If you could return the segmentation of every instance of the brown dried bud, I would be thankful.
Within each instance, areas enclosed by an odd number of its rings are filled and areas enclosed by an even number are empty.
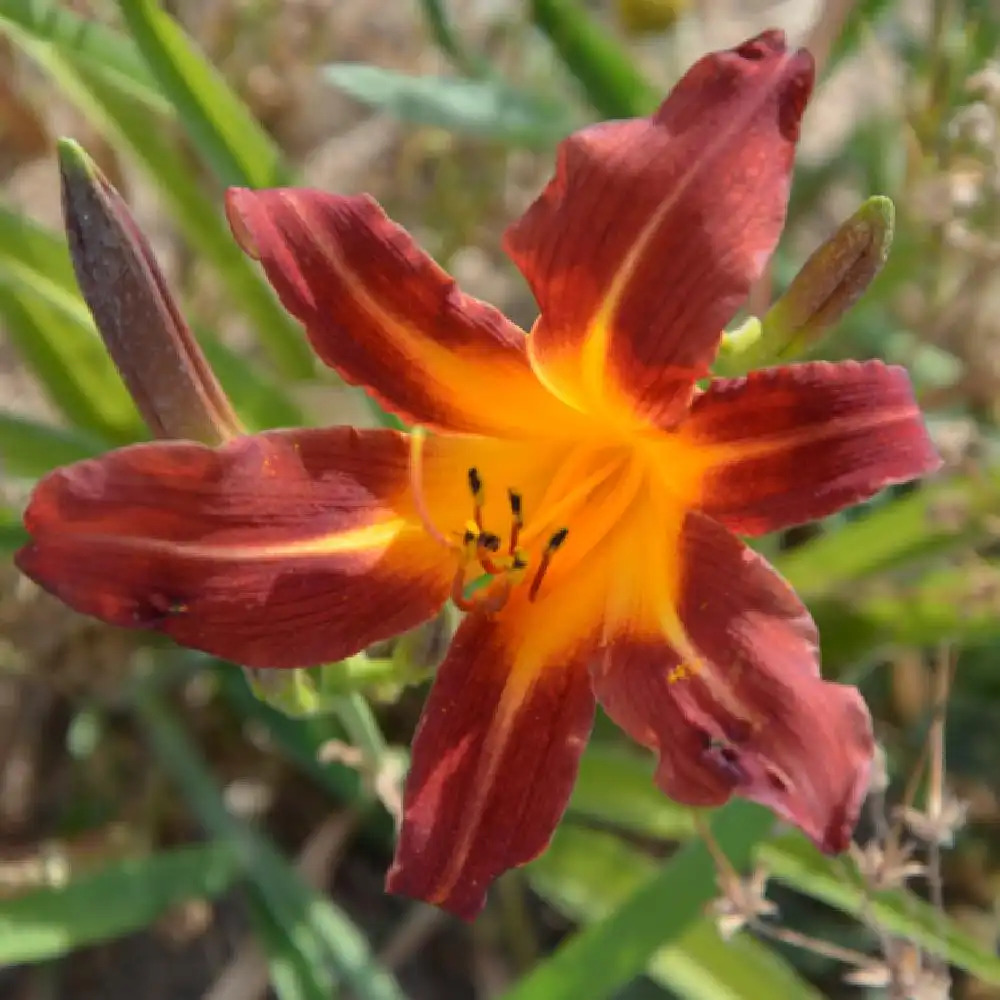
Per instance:
[[[140,412],[153,435],[160,438],[182,438],[217,445],[241,432],[239,421],[174,300],[149,245],[122,198],[80,146],[66,138],[58,142],[63,211],[70,252],[79,287],[107,349]]]

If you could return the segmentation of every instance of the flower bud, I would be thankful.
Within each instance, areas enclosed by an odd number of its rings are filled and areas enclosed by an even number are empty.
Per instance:
[[[62,205],[71,258],[79,286],[106,347],[151,433],[157,438],[182,438],[217,445],[241,432],[239,421],[175,302],[149,245],[122,198],[80,146],[65,138],[59,142]]]
[[[785,362],[817,343],[860,297],[883,267],[891,245],[894,227],[894,206],[888,197],[878,196],[869,199],[825,242],[811,255],[784,293],[760,321],[753,317],[741,327],[724,336],[715,370],[718,374],[733,375],[767,365]]]

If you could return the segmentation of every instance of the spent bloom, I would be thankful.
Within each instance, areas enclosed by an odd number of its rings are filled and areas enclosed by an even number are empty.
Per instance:
[[[465,295],[372,200],[297,189],[229,192],[228,215],[238,242],[256,260],[323,360],[421,433],[342,427],[277,431],[236,438],[217,448],[177,441],[137,445],[56,471],[38,484],[25,518],[32,540],[17,556],[22,570],[69,605],[117,625],[161,630],[181,643],[255,667],[296,667],[338,660],[429,619],[450,599],[467,613],[438,672],[413,744],[398,845],[387,886],[471,918],[481,907],[491,880],[543,851],[565,806],[598,702],[628,734],[658,754],[657,781],[667,794],[690,805],[714,806],[736,794],[766,804],[830,852],[846,848],[865,792],[873,747],[869,715],[856,689],[820,680],[814,622],[787,583],[739,539],[820,517],[938,466],[904,370],[879,363],[809,363],[705,382],[724,330],[769,259],[782,229],[799,122],[813,83],[812,59],[772,31],[695,63],[653,117],[591,126],[561,144],[555,178],[505,237],[505,248],[528,280],[542,313],[527,335],[494,309]]]

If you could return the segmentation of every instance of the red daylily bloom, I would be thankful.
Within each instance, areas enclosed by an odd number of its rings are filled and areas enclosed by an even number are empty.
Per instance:
[[[565,806],[598,699],[613,719],[659,756],[658,782],[680,802],[709,807],[737,794],[765,803],[831,852],[846,847],[865,792],[872,745],[869,715],[856,689],[820,680],[815,625],[789,585],[732,533],[757,534],[820,517],[938,466],[904,371],[878,363],[812,363],[763,371],[700,388],[726,325],[765,266],[783,226],[793,152],[814,72],[808,53],[787,51],[781,32],[769,33],[697,62],[652,118],[596,125],[562,143],[555,179],[506,237],[506,247],[534,290],[542,315],[528,336],[492,308],[467,296],[370,199],[291,189],[229,192],[228,214],[239,243],[256,259],[325,362],[429,436],[344,428],[280,431],[239,438],[217,449],[186,443],[146,443],[56,471],[38,485],[25,518],[33,540],[17,556],[23,571],[75,608],[118,625],[157,628],[184,644],[257,667],[292,667],[337,660],[428,619],[452,596],[469,611],[438,674],[417,733],[390,889],[437,903],[468,919],[480,910],[492,879],[543,851]]]

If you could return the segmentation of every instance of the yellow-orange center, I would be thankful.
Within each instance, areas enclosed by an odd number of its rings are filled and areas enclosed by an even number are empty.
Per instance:
[[[423,478],[423,437],[418,433],[411,437],[410,486],[417,514],[427,532],[454,555],[456,568],[452,595],[458,607],[497,610],[503,606],[514,587],[524,584],[529,602],[558,581],[552,575],[553,564],[559,579],[579,566],[624,515],[644,480],[643,462],[636,462],[634,449],[614,444],[598,446],[568,442],[564,447],[533,444],[512,445],[502,462],[489,451],[496,443],[482,440],[485,475],[477,464],[465,470],[466,516],[456,525],[458,492],[452,487],[442,491],[439,472],[428,496]],[[469,448],[468,458],[476,458],[476,446]],[[462,475],[452,466],[451,478]],[[448,502],[441,500],[441,492],[448,493]]]

